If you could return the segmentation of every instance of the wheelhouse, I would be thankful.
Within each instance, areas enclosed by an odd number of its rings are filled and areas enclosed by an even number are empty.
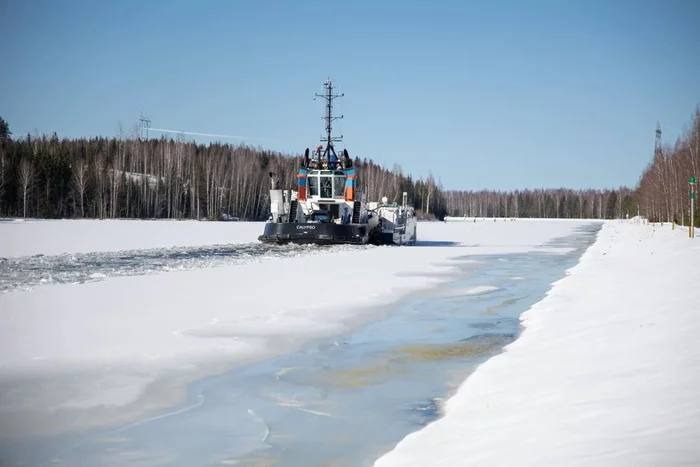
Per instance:
[[[308,175],[309,196],[324,199],[343,199],[346,182],[346,176],[344,171],[336,170],[311,170]]]

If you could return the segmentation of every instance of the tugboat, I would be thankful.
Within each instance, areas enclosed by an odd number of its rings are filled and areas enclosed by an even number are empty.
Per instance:
[[[326,100],[325,124],[326,136],[321,138],[322,143],[312,153],[306,148],[297,176],[297,190],[282,190],[274,173],[270,172],[271,187],[270,192],[271,214],[262,234],[258,238],[260,242],[280,244],[292,243],[299,244],[394,244],[399,245],[415,243],[417,218],[413,207],[407,204],[407,192],[403,193],[402,204],[390,203],[385,196],[378,202],[366,202],[365,192],[358,190],[358,174],[346,149],[337,155],[333,142],[342,141],[342,137],[332,137],[332,122],[340,117],[333,117],[333,101],[345,94],[335,94],[333,84],[329,78],[323,85],[326,92],[315,95]]]

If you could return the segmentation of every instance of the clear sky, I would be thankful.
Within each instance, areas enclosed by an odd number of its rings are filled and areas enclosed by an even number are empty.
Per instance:
[[[672,142],[682,133],[700,100],[700,0],[397,1],[211,0],[0,0],[0,43],[4,44],[0,73],[0,115],[7,120],[14,135],[57,132],[60,137],[117,136],[119,123],[131,129],[142,111],[156,128],[244,136],[247,144],[294,154],[316,145],[323,129],[322,102],[311,98],[329,76],[346,96],[337,101],[346,147],[352,156],[367,157],[390,167],[397,164],[417,178],[433,174],[447,189],[606,188],[635,184],[653,152],[655,124],[660,120],[666,141]]]

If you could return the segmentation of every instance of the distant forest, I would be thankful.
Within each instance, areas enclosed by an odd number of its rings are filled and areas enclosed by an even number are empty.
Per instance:
[[[61,139],[56,134],[13,137],[7,122],[0,117],[0,217],[69,218],[221,219],[234,217],[244,220],[265,220],[269,214],[268,194],[270,170],[278,175],[281,188],[294,188],[300,158],[248,146],[217,143],[206,145],[166,138],[142,140],[137,137],[78,139]],[[414,179],[397,165],[389,169],[376,164],[372,159],[355,157],[360,185],[370,201],[386,196],[392,201],[399,201],[404,190],[422,218],[442,218],[448,216],[571,218],[619,218],[636,215],[638,206],[642,214],[653,220],[685,220],[689,211],[688,178],[691,173],[697,174],[700,166],[700,107],[697,108],[690,131],[672,147],[659,147],[635,190],[625,187],[603,190],[573,190],[564,188],[508,191],[447,191],[432,177]]]

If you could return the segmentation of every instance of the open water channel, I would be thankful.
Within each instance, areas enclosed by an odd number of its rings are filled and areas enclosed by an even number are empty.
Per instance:
[[[518,337],[521,330],[519,315],[543,298],[552,283],[565,275],[565,270],[575,265],[583,251],[594,241],[599,225],[591,225],[548,245],[568,249],[566,253],[533,253],[477,256],[467,255],[455,262],[461,266],[451,281],[435,289],[408,296],[377,314],[380,318],[344,334],[310,342],[296,353],[257,362],[190,384],[188,402],[154,417],[126,426],[111,427],[63,440],[63,448],[48,459],[52,465],[135,466],[361,466],[370,465],[408,434],[440,417],[442,404],[476,367]]]

